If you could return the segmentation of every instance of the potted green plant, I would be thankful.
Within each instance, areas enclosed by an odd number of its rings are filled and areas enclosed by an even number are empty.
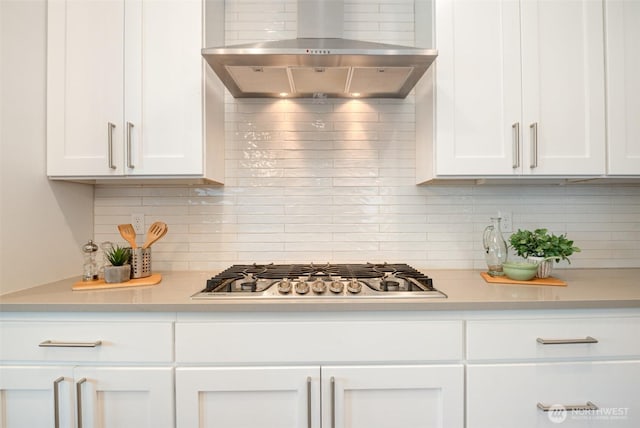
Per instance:
[[[105,266],[104,271],[104,278],[106,283],[119,283],[128,281],[130,279],[131,271],[130,258],[131,260],[131,253],[130,248],[117,246],[106,251],[105,255],[107,259],[111,264],[111,266]]]
[[[547,229],[543,228],[532,230],[519,230],[512,234],[509,240],[510,245],[514,250],[518,256],[523,257],[530,262],[538,264],[538,270],[537,277],[544,278],[550,276],[554,261],[566,260],[570,263],[569,256],[576,252],[581,252],[580,248],[574,245],[574,241],[568,239],[565,234],[559,235],[549,234]]]

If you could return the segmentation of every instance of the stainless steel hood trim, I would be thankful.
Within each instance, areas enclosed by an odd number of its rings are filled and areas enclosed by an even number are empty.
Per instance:
[[[247,67],[257,72],[262,67],[271,67],[280,68],[291,78],[290,68],[302,68],[306,67],[318,69],[340,67],[348,67],[350,79],[354,74],[354,68],[375,68],[382,72],[387,68],[401,67],[412,68],[406,79],[398,84],[399,90],[394,92],[377,92],[375,85],[366,84],[358,86],[373,88],[367,93],[360,93],[360,98],[405,98],[437,56],[437,51],[433,50],[353,40],[332,38],[328,39],[303,38],[287,40],[264,42],[223,47],[206,48],[201,51],[203,56],[235,98],[277,98],[282,97],[280,91],[266,87],[261,92],[246,92],[241,89],[243,85],[236,82],[227,67]],[[322,92],[323,97],[354,98],[353,94],[345,91],[351,82],[346,81],[341,85],[336,85],[335,90]],[[318,92],[294,92],[296,83],[292,83],[286,98],[312,97],[319,96]],[[382,74],[379,78],[388,78]]]
[[[323,52],[344,55],[419,55],[428,55],[437,53],[432,49],[426,49],[389,44],[338,38],[298,38],[294,39],[257,42],[220,47],[206,48],[202,50],[202,55],[213,54],[223,55],[228,54],[236,55],[281,54],[290,54],[294,55],[309,54],[323,54],[322,50],[328,50],[333,52]]]

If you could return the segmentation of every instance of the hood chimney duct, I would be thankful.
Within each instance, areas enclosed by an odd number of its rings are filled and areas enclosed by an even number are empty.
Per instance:
[[[344,20],[344,0],[299,0],[297,4],[297,38],[343,38]]]

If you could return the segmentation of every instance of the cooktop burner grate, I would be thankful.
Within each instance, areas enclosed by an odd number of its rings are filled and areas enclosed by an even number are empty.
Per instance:
[[[254,297],[335,297],[447,297],[444,293],[434,288],[432,279],[426,275],[406,264],[371,263],[359,264],[272,264],[258,264],[234,265],[208,280],[205,289],[192,297],[196,298],[235,297],[247,296]]]

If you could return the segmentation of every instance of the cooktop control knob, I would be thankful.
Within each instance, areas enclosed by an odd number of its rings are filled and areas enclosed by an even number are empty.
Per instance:
[[[292,284],[291,280],[287,279],[284,279],[278,283],[278,291],[282,294],[286,294],[290,293],[292,288]]]
[[[304,281],[300,281],[296,284],[295,288],[297,293],[303,295],[308,293],[310,289],[310,285],[309,282]]]
[[[356,294],[360,292],[362,288],[362,284],[356,279],[351,279],[353,280],[350,280],[347,286],[347,290],[351,293]]]
[[[312,289],[314,293],[319,294],[326,292],[327,287],[325,283],[325,282],[320,279],[318,279],[312,283]]]
[[[333,281],[332,281],[329,287],[330,291],[337,294],[342,293],[344,289],[344,285],[341,281],[335,280]]]

